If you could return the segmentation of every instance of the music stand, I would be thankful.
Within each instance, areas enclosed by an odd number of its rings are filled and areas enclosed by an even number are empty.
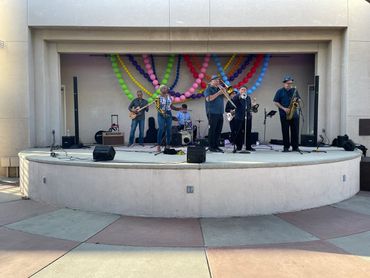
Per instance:
[[[266,108],[264,108],[264,123],[263,121],[264,128],[264,132],[263,141],[262,145],[268,146],[270,149],[271,151],[273,148],[269,143],[268,145],[265,138],[266,134],[266,127],[267,117],[272,118],[277,112],[276,110],[272,110],[267,113],[266,112]]]

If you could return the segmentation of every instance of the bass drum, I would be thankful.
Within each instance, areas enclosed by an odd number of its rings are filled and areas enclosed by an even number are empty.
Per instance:
[[[101,130],[97,132],[96,132],[95,136],[95,140],[97,144],[102,144],[102,136],[103,132],[106,132],[102,130]]]

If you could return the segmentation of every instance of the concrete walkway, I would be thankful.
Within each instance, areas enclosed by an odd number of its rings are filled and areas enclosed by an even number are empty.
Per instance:
[[[349,200],[330,206],[297,212],[273,215],[238,218],[176,219],[141,218],[90,212],[55,207],[29,200],[22,200],[16,184],[0,180],[0,277],[7,277],[177,277],[347,277],[369,277],[370,269],[370,192],[361,192]]]

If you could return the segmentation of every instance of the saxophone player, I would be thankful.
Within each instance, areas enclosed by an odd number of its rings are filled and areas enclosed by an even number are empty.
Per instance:
[[[279,108],[279,112],[283,139],[283,143],[284,147],[283,152],[288,152],[291,145],[293,151],[301,152],[298,146],[299,128],[299,115],[297,107],[300,97],[298,91],[293,87],[293,83],[294,79],[290,76],[285,76],[283,79],[283,87],[278,90],[277,91],[273,100],[274,104]],[[290,136],[288,135],[290,130]]]

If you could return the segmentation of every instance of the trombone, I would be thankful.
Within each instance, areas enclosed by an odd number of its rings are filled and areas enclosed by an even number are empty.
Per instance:
[[[226,98],[232,105],[232,107],[233,105],[235,109],[236,107],[236,105],[235,104],[230,97],[229,93],[230,95],[234,90],[235,89],[231,86],[227,86],[222,80],[223,79],[219,79],[220,81],[224,86],[218,85],[218,87]]]

